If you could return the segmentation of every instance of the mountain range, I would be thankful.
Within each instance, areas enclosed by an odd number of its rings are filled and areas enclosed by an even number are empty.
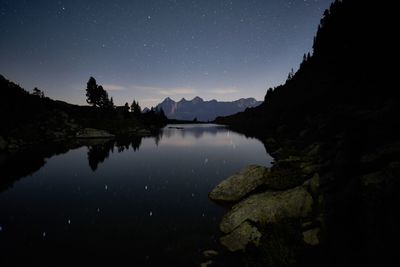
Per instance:
[[[253,98],[242,98],[235,101],[227,102],[220,102],[216,100],[205,101],[197,96],[191,100],[187,100],[184,98],[177,102],[168,97],[164,99],[161,103],[156,106],[156,109],[160,110],[162,108],[165,114],[169,119],[188,120],[192,120],[196,119],[199,121],[210,121],[214,120],[217,116],[225,116],[234,114],[238,112],[244,111],[246,108],[255,107],[261,104],[263,101],[258,101]]]

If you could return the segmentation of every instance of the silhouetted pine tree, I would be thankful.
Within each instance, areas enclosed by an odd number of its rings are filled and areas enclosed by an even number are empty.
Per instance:
[[[87,99],[86,98],[87,103],[92,105],[95,106],[99,106],[99,104],[101,100],[101,93],[98,86],[96,81],[95,78],[91,77],[90,77],[87,83],[86,91],[86,95]]]
[[[113,101],[110,100],[107,92],[101,85],[97,85],[95,78],[91,77],[90,76],[89,82],[88,80],[86,91],[87,103],[88,103],[96,107],[100,107],[104,110],[112,110],[114,109],[114,105]]]
[[[44,92],[39,89],[36,87],[33,89],[33,93],[32,94],[41,98],[44,98]]]
[[[131,105],[131,112],[136,116],[140,116],[141,114],[141,108],[139,104],[140,103],[134,100],[133,101]]]

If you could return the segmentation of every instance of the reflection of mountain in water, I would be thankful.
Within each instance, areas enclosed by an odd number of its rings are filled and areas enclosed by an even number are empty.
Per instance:
[[[166,137],[169,138],[173,135],[174,135],[178,132],[181,136],[183,139],[187,136],[192,136],[196,138],[197,139],[201,138],[204,134],[210,134],[214,136],[218,134],[219,133],[226,131],[226,126],[207,124],[195,124],[193,125],[186,126],[182,125],[182,126],[178,125],[165,127],[161,132],[161,135]]]
[[[73,143],[54,144],[47,146],[35,147],[24,151],[6,154],[0,154],[0,192],[5,190],[12,186],[14,182],[21,178],[33,174],[46,164],[46,159],[50,158],[53,156],[65,153],[72,149],[86,146],[88,149],[87,155],[88,163],[92,171],[96,171],[100,163],[104,162],[115,151],[119,153],[131,149],[135,151],[139,150],[143,137],[139,136],[115,139],[94,139],[80,140]],[[194,137],[198,139],[207,134],[214,136],[227,130],[224,126],[205,124],[196,124],[194,125],[185,125],[181,126],[177,125],[172,126],[168,126],[161,130],[157,135],[145,138],[153,138],[157,146],[162,138],[168,139],[178,134],[183,138],[188,137]]]

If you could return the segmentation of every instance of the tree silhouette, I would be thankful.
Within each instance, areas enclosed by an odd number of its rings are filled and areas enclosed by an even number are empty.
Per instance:
[[[138,102],[134,100],[133,101],[131,105],[131,111],[135,116],[139,116],[141,113],[141,108]]]
[[[159,116],[163,119],[166,119],[167,118],[163,109],[164,108],[160,108],[159,112]]]
[[[87,158],[88,156],[88,162],[90,167],[94,172],[97,168],[99,163],[103,163],[102,162],[109,157],[110,152],[114,145],[113,141],[102,144],[94,145],[88,147]]]
[[[98,89],[100,96],[99,103],[99,107],[105,108],[109,106],[110,101],[108,97],[108,94],[101,85],[98,88]]]
[[[36,87],[33,89],[33,93],[32,94],[39,97],[44,98],[44,92],[39,89]]]
[[[87,83],[86,91],[86,95],[87,99],[86,98],[87,103],[92,105],[95,106],[100,106],[101,97],[101,92],[99,86],[98,86],[96,81],[95,78],[91,77],[90,77]]]
[[[293,71],[293,67],[288,75],[287,80],[288,81],[292,80],[295,74],[294,69]]]
[[[112,96],[108,102],[108,104],[107,108],[111,110],[113,110],[115,107],[113,99],[113,98]]]
[[[112,99],[109,99],[108,93],[107,92],[101,85],[97,85],[95,78],[91,77],[90,77],[88,83],[87,81],[86,95],[87,99],[86,102],[94,106],[102,108],[106,110],[111,110],[114,108],[114,104]]]
[[[123,109],[123,114],[125,119],[129,118],[130,116],[130,111],[129,113],[130,109],[129,104],[126,102]]]

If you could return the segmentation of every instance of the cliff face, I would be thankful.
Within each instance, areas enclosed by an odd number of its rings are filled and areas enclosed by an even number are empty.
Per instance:
[[[226,124],[245,133],[257,136],[264,141],[268,151],[274,155],[278,164],[294,155],[300,159],[312,152],[314,156],[313,163],[320,178],[320,194],[321,205],[318,212],[321,244],[309,254],[319,252],[324,266],[379,265],[391,265],[396,259],[394,250],[389,244],[396,241],[400,235],[397,226],[400,222],[394,214],[399,197],[397,192],[400,188],[397,178],[400,172],[400,98],[394,86],[394,77],[388,67],[388,60],[396,54],[391,37],[393,24],[389,23],[392,5],[375,2],[343,0],[334,2],[324,15],[314,41],[314,50],[311,56],[306,55],[297,72],[288,78],[285,84],[269,90],[262,105],[228,117],[217,118],[217,122]]]

